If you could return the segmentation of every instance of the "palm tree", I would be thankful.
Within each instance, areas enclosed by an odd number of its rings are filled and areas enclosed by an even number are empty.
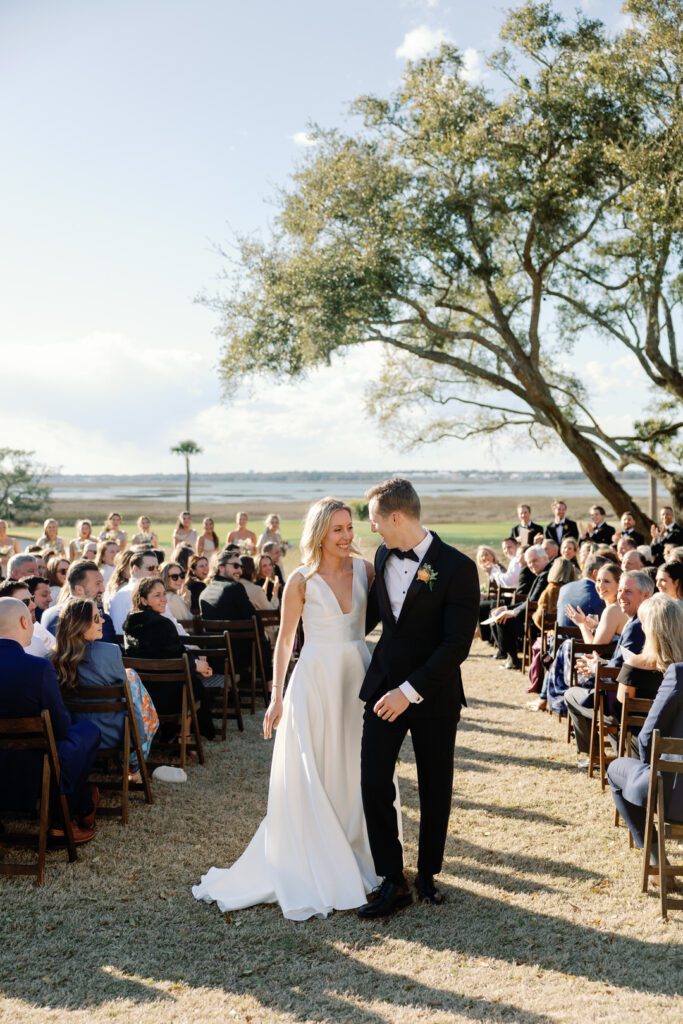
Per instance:
[[[201,454],[203,450],[197,443],[192,440],[183,440],[170,449],[172,453],[181,455],[185,458],[186,470],[186,510],[191,512],[190,505],[190,456]]]

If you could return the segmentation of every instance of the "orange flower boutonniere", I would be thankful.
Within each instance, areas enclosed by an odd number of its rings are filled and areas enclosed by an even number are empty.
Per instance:
[[[424,563],[418,570],[417,575],[417,579],[426,584],[427,584],[431,592],[437,579],[438,575],[428,563]]]

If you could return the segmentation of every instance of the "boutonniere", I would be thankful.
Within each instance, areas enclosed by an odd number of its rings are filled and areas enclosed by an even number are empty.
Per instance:
[[[438,577],[438,573],[427,563],[424,563],[418,570],[417,575],[417,579],[428,585],[430,591],[433,590],[433,587]]]

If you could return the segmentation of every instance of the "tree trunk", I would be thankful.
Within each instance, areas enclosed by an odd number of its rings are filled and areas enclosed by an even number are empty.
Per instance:
[[[189,457],[186,456],[186,501],[185,503],[187,512],[190,512],[190,462]]]

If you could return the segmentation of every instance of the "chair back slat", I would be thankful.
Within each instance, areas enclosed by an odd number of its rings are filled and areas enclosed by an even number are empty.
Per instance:
[[[18,734],[23,734],[28,739],[31,734],[35,734],[38,738],[44,739],[44,727],[42,717],[28,717],[30,718],[0,719],[0,744],[4,737],[14,736]]]

